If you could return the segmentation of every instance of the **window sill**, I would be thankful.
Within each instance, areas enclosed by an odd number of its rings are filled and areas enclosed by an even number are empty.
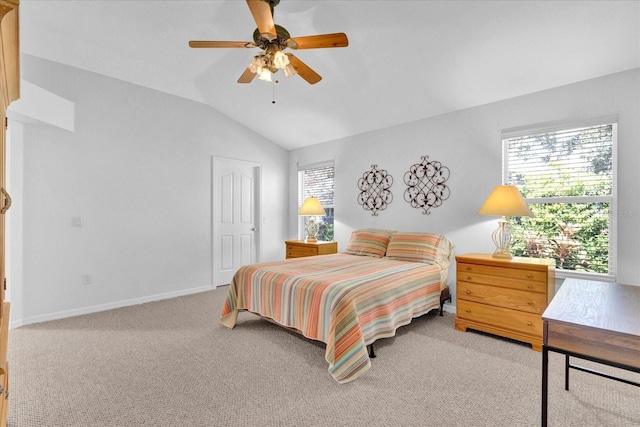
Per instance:
[[[609,274],[600,274],[583,272],[571,270],[567,270],[555,269],[555,278],[563,280],[569,278],[573,278],[583,280],[587,280],[607,282],[616,282],[616,277]]]

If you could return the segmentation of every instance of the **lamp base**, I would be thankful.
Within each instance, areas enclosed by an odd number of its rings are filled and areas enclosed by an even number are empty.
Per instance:
[[[492,254],[492,257],[496,258],[505,259],[511,259],[513,258],[510,252],[499,252],[497,251]]]
[[[492,256],[495,258],[508,259],[512,259],[512,256],[510,252],[510,239],[511,241],[510,225],[508,217],[504,216],[498,222],[498,228],[493,232],[492,237],[494,243],[496,247],[495,251]]]
[[[319,226],[318,225],[314,220],[313,218],[309,218],[309,220],[306,226],[306,237],[305,241],[308,242],[317,242],[317,237],[316,237],[319,230]]]

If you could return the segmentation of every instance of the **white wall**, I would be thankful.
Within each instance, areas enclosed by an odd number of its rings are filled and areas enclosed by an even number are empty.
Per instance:
[[[283,239],[287,222],[287,151],[207,106],[95,74],[24,55],[21,63],[23,79],[74,103],[75,131],[26,122],[22,124],[13,144],[22,144],[11,152],[11,181],[23,184],[13,195],[20,207],[10,219],[12,248],[22,252],[11,257],[9,287],[20,303],[12,311],[12,326],[209,289],[212,281],[211,204],[212,156],[235,158],[261,163],[262,169],[262,213],[270,225],[262,230],[261,260],[282,258],[284,253]],[[91,275],[91,285],[82,284],[84,275]],[[74,226],[73,218],[81,218],[81,227]]]
[[[13,326],[201,290],[211,286],[211,156],[220,156],[261,163],[263,214],[270,227],[263,227],[261,261],[283,258],[283,239],[296,237],[296,166],[335,159],[336,239],[343,250],[353,229],[365,226],[443,232],[456,244],[456,253],[494,250],[490,237],[497,219],[476,215],[479,207],[492,188],[501,182],[501,129],[553,121],[618,114],[618,152],[619,190],[618,282],[640,285],[640,195],[637,189],[640,179],[640,69],[631,71],[330,142],[288,152],[207,106],[130,84],[28,56],[22,56],[23,79],[74,103],[75,132],[31,122],[16,125],[11,135],[9,183],[15,205],[9,215],[9,295],[14,303],[11,316]],[[424,154],[450,168],[450,198],[426,216],[403,201],[403,173]],[[393,203],[376,217],[357,204],[357,180],[374,163],[394,176]],[[92,285],[82,285],[82,275],[92,275]],[[81,228],[71,224],[74,217],[82,218]],[[455,292],[454,274],[450,274],[449,283]]]
[[[548,122],[605,116],[618,114],[618,248],[618,283],[640,284],[640,199],[637,189],[640,183],[640,68],[630,71],[418,121],[395,127],[290,151],[289,170],[289,212],[295,212],[296,195],[295,176],[296,166],[324,160],[335,160],[335,237],[341,250],[345,248],[353,228],[375,227],[409,231],[428,231],[444,233],[455,243],[457,255],[467,252],[492,252],[494,247],[490,236],[499,219],[477,215],[478,210],[494,186],[501,184],[502,147],[500,133],[502,129]],[[437,160],[450,169],[451,175],[447,183],[451,191],[449,199],[426,216],[403,200],[404,189],[403,174],[424,155],[428,155],[430,160]],[[391,189],[394,199],[388,208],[374,217],[357,203],[357,181],[374,164],[387,171],[395,178]],[[288,232],[290,238],[296,236],[296,223],[291,219]],[[455,292],[455,274],[449,272],[449,284]],[[429,102],[429,96],[425,93],[424,102]]]

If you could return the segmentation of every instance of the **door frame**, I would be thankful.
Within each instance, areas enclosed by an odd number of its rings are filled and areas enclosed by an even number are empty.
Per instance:
[[[215,271],[216,269],[214,251],[216,238],[219,237],[215,222],[214,210],[216,206],[215,182],[216,176],[216,161],[232,162],[244,165],[244,166],[253,168],[255,172],[255,176],[253,192],[254,210],[253,214],[255,215],[254,227],[256,228],[254,235],[256,263],[260,262],[261,257],[262,227],[262,164],[257,162],[234,158],[218,156],[213,155],[211,158],[211,202],[210,219],[211,223],[210,248],[211,272],[211,284],[214,289],[217,287],[215,280]]]

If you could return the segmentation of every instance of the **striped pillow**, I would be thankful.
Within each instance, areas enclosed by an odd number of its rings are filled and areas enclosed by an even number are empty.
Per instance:
[[[344,252],[345,253],[353,255],[380,257],[384,256],[393,231],[378,229],[362,229],[353,231],[349,242]]]
[[[386,257],[397,260],[419,262],[440,264],[441,258],[450,260],[452,246],[449,242],[443,235],[439,234],[412,232],[398,232],[393,234],[387,248]]]

